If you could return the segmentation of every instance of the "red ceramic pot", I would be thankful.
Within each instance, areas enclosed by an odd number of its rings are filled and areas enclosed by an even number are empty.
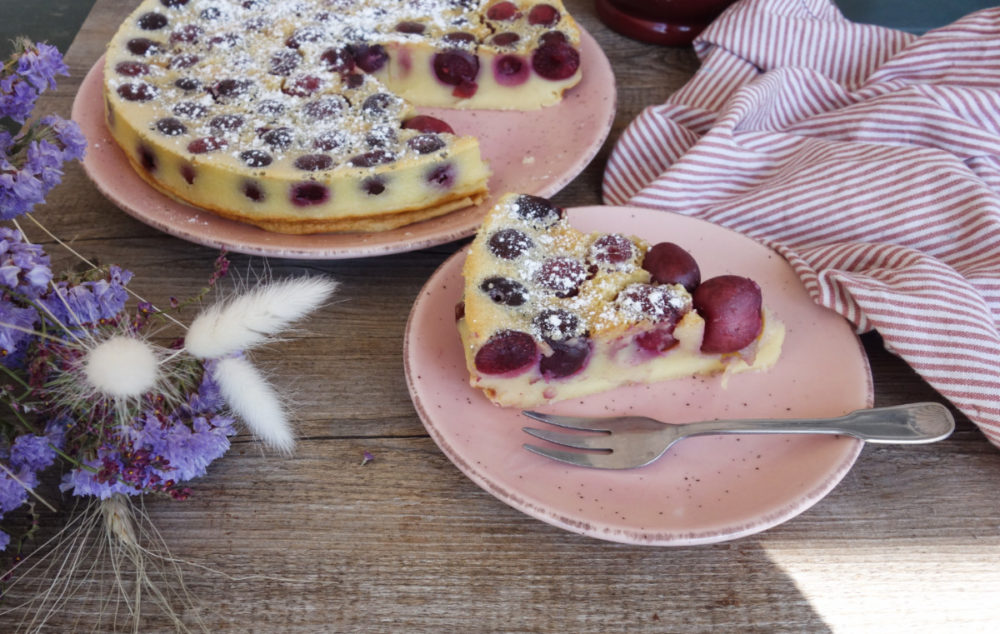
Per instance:
[[[678,46],[688,45],[704,28],[735,0],[596,0],[597,13],[601,20],[612,29],[631,38],[656,44]]]

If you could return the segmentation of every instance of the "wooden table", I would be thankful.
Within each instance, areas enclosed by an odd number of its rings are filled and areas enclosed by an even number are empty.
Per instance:
[[[586,632],[636,631],[815,632],[965,632],[990,630],[1000,615],[1000,453],[962,415],[952,438],[931,446],[865,448],[853,469],[830,495],[796,518],[763,533],[726,543],[696,547],[654,548],[608,543],[567,532],[521,514],[470,482],[436,447],[418,418],[407,391],[401,351],[407,314],[423,282],[463,241],[415,252],[369,259],[309,261],[232,256],[234,270],[249,278],[267,269],[276,276],[324,273],[342,282],[339,300],[309,320],[306,331],[256,357],[293,396],[299,447],[293,458],[264,453],[249,435],[237,437],[231,454],[214,464],[185,503],[147,498],[146,510],[183,566],[188,591],[202,605],[201,618],[209,631],[269,632],[464,631]],[[206,281],[218,252],[169,237],[125,215],[102,196],[75,164],[36,216],[82,253],[135,270],[134,289],[155,303],[194,293]],[[612,33],[597,20],[591,2],[568,2],[611,59],[618,81],[618,112],[613,132],[596,160],[555,199],[565,206],[598,204],[600,176],[609,150],[624,126],[646,105],[661,102],[693,73],[698,61],[690,50],[649,47]],[[137,0],[98,0],[67,54],[72,74],[41,106],[68,116],[78,84]],[[877,406],[941,398],[904,364],[883,349],[876,335],[863,337],[873,370]],[[94,629],[100,591],[89,586],[52,618],[53,631]],[[140,631],[170,630],[167,620],[150,612]],[[72,502],[64,499],[61,513],[42,515],[47,525],[66,521]],[[0,632],[15,628],[19,614],[0,616]],[[375,459],[362,467],[365,450]]]

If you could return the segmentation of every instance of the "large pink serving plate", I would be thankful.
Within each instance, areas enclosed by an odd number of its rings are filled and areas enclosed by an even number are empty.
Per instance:
[[[522,449],[523,442],[541,443],[521,432],[521,427],[530,423],[518,410],[496,407],[469,385],[461,344],[455,328],[454,306],[462,295],[464,250],[445,262],[424,286],[410,314],[404,346],[405,369],[413,402],[428,431],[447,457],[475,483],[517,510],[567,530],[605,540],[652,545],[685,545],[717,542],[756,533],[796,516],[826,495],[851,468],[864,443],[844,436],[714,436],[684,440],[651,466],[627,471],[600,471],[560,464]],[[539,409],[557,413],[584,415],[640,414],[677,422],[729,417],[833,416],[873,404],[873,389],[866,355],[848,323],[838,315],[813,303],[792,269],[778,254],[743,236],[704,221],[664,212],[624,207],[586,207],[568,210],[571,223],[581,230],[625,233],[640,236],[650,242],[673,241],[687,248],[699,261],[704,279],[724,272],[753,277],[763,289],[764,300],[788,329],[780,362],[768,372],[732,376],[724,386],[720,377],[683,379],[650,386],[633,386]]]
[[[105,126],[102,90],[103,58],[88,72],[74,101],[72,118],[79,123],[89,141],[84,170],[102,193],[125,212],[162,231],[197,244],[251,254],[291,258],[328,259],[375,256],[419,249],[470,236],[499,196],[507,192],[529,193],[547,197],[555,194],[581,172],[597,153],[611,129],[616,107],[616,87],[610,63],[591,35],[581,29],[581,64],[584,70],[582,81],[556,106],[533,111],[449,110],[425,108],[421,111],[446,119],[458,133],[479,137],[482,155],[494,170],[489,183],[491,195],[481,204],[434,219],[385,232],[325,234],[299,236],[270,233],[250,225],[228,220],[176,201],[149,186],[135,173]]]

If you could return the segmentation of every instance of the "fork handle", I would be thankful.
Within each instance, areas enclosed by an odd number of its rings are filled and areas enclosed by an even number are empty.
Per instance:
[[[758,434],[769,433],[834,434],[847,435],[872,443],[890,443],[913,444],[934,442],[947,437],[954,429],[955,423],[950,411],[940,403],[927,402],[888,407],[857,410],[840,417],[825,419],[756,419],[708,421],[683,425],[682,436],[713,434]]]

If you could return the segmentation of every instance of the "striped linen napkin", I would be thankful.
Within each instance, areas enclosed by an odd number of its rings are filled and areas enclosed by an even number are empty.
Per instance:
[[[743,0],[727,9],[694,43],[702,65],[694,77],[663,104],[646,108],[623,134],[611,154],[604,177],[604,202],[651,207],[699,217],[741,232],[773,247],[791,263],[815,301],[844,315],[861,332],[877,330],[889,347],[982,429],[991,442],[1000,447],[1000,21],[1000,8],[985,9],[920,37],[890,29],[849,22],[829,0]]]

